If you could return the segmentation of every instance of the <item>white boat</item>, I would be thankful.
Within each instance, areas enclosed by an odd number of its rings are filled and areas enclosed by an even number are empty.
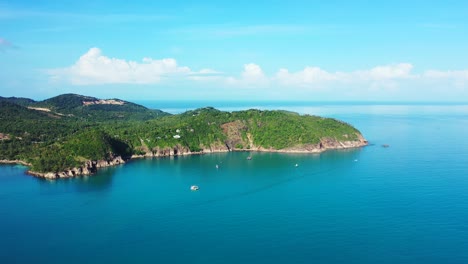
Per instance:
[[[216,169],[220,168],[219,167],[216,163]]]
[[[199,187],[197,185],[193,185],[189,188],[193,191],[195,191],[199,190]]]
[[[296,163],[295,166],[296,167],[300,166]]]

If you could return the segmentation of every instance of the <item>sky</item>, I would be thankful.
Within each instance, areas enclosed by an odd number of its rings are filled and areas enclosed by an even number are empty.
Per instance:
[[[258,101],[278,100],[303,101],[401,101],[468,102],[468,1],[399,1],[311,1],[243,1],[137,1],[104,1],[0,0],[0,96],[28,97],[39,100],[65,93],[74,93],[103,98],[118,98],[130,100],[235,100]]]

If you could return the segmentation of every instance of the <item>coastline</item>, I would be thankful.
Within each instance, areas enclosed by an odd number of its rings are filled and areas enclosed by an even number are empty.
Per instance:
[[[129,157],[115,156],[111,159],[107,160],[87,160],[82,166],[58,172],[37,172],[30,170],[26,171],[26,174],[39,178],[52,179],[69,178],[73,177],[94,175],[100,168],[110,167],[124,164],[129,160],[145,158],[155,158],[176,156],[199,155],[214,153],[237,152],[260,152],[283,153],[289,153],[316,154],[324,152],[328,150],[334,150],[358,148],[363,147],[368,145],[368,141],[360,135],[357,141],[339,141],[327,138],[322,140],[317,144],[310,144],[296,147],[292,147],[278,150],[273,148],[253,147],[249,149],[244,149],[230,148],[226,145],[222,146],[215,146],[195,152],[191,152],[187,147],[176,146],[172,148],[168,148],[158,149],[154,152],[150,152],[140,155],[133,155]],[[30,163],[20,160],[0,160],[0,164],[20,164],[26,166],[31,167]]]
[[[31,164],[21,160],[8,160],[2,159],[4,160],[0,160],[0,164],[17,164],[30,167],[31,165]]]

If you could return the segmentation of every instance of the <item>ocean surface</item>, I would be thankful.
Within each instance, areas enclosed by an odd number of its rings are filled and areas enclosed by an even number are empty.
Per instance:
[[[355,125],[372,144],[368,147],[343,151],[329,151],[320,155],[241,152],[180,157],[135,160],[124,165],[102,170],[95,176],[53,181],[44,180],[25,175],[26,167],[15,165],[0,165],[0,263],[373,263],[468,263],[468,104],[285,103],[248,103],[210,105],[229,111],[252,108],[282,109],[337,118]],[[148,106],[176,113],[205,105],[192,104],[145,102]],[[200,191],[189,191],[192,184],[200,186]],[[252,160],[245,159],[251,154]]]

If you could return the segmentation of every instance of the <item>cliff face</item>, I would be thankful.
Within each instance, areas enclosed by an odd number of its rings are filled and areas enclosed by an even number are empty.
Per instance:
[[[353,148],[365,146],[368,144],[368,141],[364,139],[362,135],[360,134],[356,134],[358,139],[356,140],[351,140],[339,141],[335,139],[331,138],[322,138],[319,144],[318,144],[320,149],[326,149],[324,150],[331,149],[340,149]]]
[[[229,149],[235,149],[237,145],[238,146],[252,146],[247,140],[242,137],[242,134],[247,132],[248,128],[246,124],[239,120],[231,122],[221,125],[222,129],[227,138],[225,142],[226,147]]]
[[[225,144],[217,143],[218,144],[213,144],[209,146],[201,146],[202,150],[194,152],[189,149],[189,148],[185,146],[179,145],[172,147],[159,148],[159,147],[152,149],[153,150],[146,149],[146,153],[141,155],[133,155],[132,158],[156,157],[161,157],[178,156],[183,155],[200,154],[213,153],[224,152],[228,152],[229,148]]]

